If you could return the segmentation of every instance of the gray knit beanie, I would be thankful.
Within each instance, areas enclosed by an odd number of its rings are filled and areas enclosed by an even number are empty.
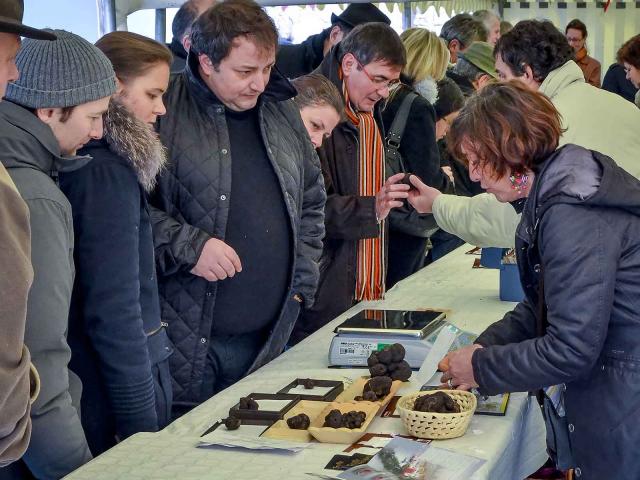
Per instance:
[[[15,61],[21,75],[17,81],[8,85],[5,98],[20,105],[31,108],[50,108],[74,106],[93,101],[112,95],[116,89],[115,75],[111,62],[99,49],[78,35],[62,30],[52,30],[57,36],[57,40],[51,41],[28,39],[24,40]]]

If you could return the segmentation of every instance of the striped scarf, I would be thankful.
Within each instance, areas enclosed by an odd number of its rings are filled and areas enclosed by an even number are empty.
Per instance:
[[[354,110],[350,103],[346,85],[343,81],[343,90],[346,116],[353,125],[357,127],[359,134],[359,176],[358,180],[360,196],[374,196],[382,187],[385,181],[385,163],[383,141],[372,112],[358,112]],[[384,226],[381,224],[381,234],[375,238],[366,238],[358,241],[357,256],[357,268],[355,300],[375,300],[383,298],[385,291],[386,266],[384,246],[385,239]]]

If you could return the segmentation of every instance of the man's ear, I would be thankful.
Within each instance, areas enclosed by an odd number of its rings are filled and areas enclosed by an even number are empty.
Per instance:
[[[38,108],[40,109],[36,109],[36,114],[39,119],[43,122],[50,125],[55,117],[57,109],[55,108]]]
[[[341,41],[344,37],[344,33],[342,29],[337,25],[334,25],[331,30],[329,34],[329,38],[331,46],[334,46]]]
[[[457,59],[457,54],[461,49],[461,44],[458,40],[454,38],[454,39],[450,41],[448,47],[450,52],[451,62],[454,59],[458,60]]]
[[[116,76],[116,90],[115,94],[117,95],[121,95],[124,89],[124,86],[121,80]]]
[[[525,82],[531,89],[536,90],[539,88],[540,84],[535,78],[534,73],[532,69],[529,65],[525,65],[523,69],[524,73],[522,77]]]
[[[355,58],[352,53],[348,53],[344,55],[344,56],[341,62],[342,71],[344,76],[348,77],[353,74],[358,64]]]
[[[215,69],[210,59],[207,55],[203,54],[199,54],[198,57],[200,67],[206,76],[210,76],[214,73]]]
[[[181,44],[187,53],[189,52],[191,44],[191,39],[189,34],[185,34],[182,38]]]

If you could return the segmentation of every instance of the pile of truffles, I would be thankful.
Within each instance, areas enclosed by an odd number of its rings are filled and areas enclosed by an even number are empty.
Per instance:
[[[366,413],[361,411],[352,411],[343,414],[337,409],[333,409],[325,417],[324,427],[336,428],[340,428],[344,427],[350,429],[356,429],[361,428],[366,418]]]
[[[365,384],[362,396],[358,396],[353,400],[360,401],[375,401],[385,398],[390,392],[393,380],[408,381],[412,372],[408,363],[404,360],[405,350],[401,344],[397,343],[386,347],[382,350],[378,352],[372,352],[368,359],[368,363],[371,379]]]
[[[241,410],[258,410],[259,408],[259,404],[253,399],[249,397],[241,397],[239,403],[239,407],[237,407]]]
[[[305,430],[309,427],[310,423],[309,417],[306,414],[302,413],[287,419],[287,424],[290,429]]]
[[[449,395],[440,391],[438,391],[432,394],[420,396],[414,401],[414,410],[422,412],[447,413],[460,413],[460,407],[456,401]]]
[[[382,350],[378,352],[372,352],[368,359],[369,370],[372,377],[388,376],[393,380],[408,381],[412,373],[411,368],[408,363],[404,360],[405,354],[405,349],[401,344],[397,343],[386,347]]]

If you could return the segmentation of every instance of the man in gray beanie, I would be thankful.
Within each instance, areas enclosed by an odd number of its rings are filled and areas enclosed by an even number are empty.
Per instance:
[[[0,164],[0,263],[2,270],[0,277],[0,369],[0,467],[20,458],[26,449],[30,438],[31,427],[30,412],[30,383],[36,386],[38,382],[36,371],[30,369],[30,354],[24,343],[27,300],[33,274],[30,258],[31,245],[28,209],[4,167]],[[23,10],[22,0],[3,0],[0,4],[0,97],[3,97],[8,83],[17,79],[19,74],[15,62],[15,57],[20,46],[20,36],[52,40],[56,36],[22,24]],[[30,370],[34,375],[30,382]]]
[[[69,203],[57,185],[57,172],[78,169],[91,159],[76,156],[76,151],[89,140],[102,138],[102,114],[107,110],[109,99],[116,89],[115,75],[110,62],[102,52],[81,37],[62,30],[55,30],[57,40],[51,41],[26,39],[15,59],[21,76],[8,86],[4,101],[0,103],[0,159],[29,208],[32,237],[32,260],[34,279],[28,300],[25,340],[41,378],[41,393],[32,407],[32,438],[22,461],[0,471],[0,478],[20,478],[18,472],[25,464],[37,479],[60,479],[91,459],[77,408],[81,391],[79,380],[68,369],[70,350],[66,340],[69,308],[74,277],[72,212]]]

